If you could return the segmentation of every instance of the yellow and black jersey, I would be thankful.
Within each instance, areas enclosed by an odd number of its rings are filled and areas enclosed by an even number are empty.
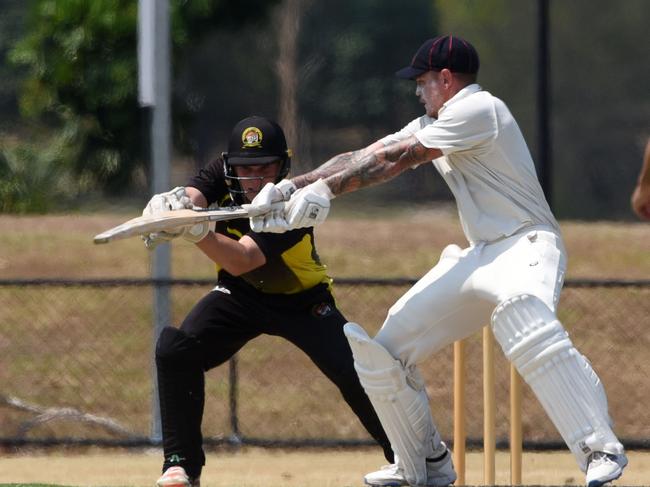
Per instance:
[[[322,283],[331,288],[332,279],[327,276],[326,266],[322,264],[315,248],[313,228],[296,229],[282,234],[270,233],[257,233],[250,230],[249,219],[238,219],[225,222],[216,222],[215,232],[222,234],[237,240],[247,235],[254,240],[266,258],[266,263],[262,266],[238,277],[233,276],[223,269],[219,269],[219,279],[230,281],[240,279],[261,292],[276,294],[293,294],[302,292]],[[190,179],[186,186],[196,187],[206,198],[209,205],[216,202],[221,206],[233,205],[224,178],[222,161],[219,159],[203,167],[196,176]]]
[[[238,219],[225,222],[217,222],[215,231],[238,240],[242,235],[247,235],[254,240],[266,258],[266,264],[238,277],[258,290],[266,293],[283,294],[295,294],[312,288],[321,283],[331,285],[331,280],[326,273],[326,267],[320,261],[315,249],[313,232],[312,228],[297,229],[282,234],[272,233],[257,233],[250,230],[248,219]],[[220,269],[220,278],[233,279],[225,270]]]

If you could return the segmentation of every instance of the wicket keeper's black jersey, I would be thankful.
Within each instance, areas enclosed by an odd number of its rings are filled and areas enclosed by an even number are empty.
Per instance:
[[[254,240],[267,259],[264,265],[238,277],[233,276],[218,266],[219,280],[229,281],[241,279],[261,292],[279,294],[295,294],[312,288],[321,283],[331,286],[332,280],[326,275],[326,267],[320,261],[315,248],[313,228],[302,228],[280,234],[274,233],[258,233],[251,231],[248,219],[237,219],[223,222],[216,222],[215,232],[225,235],[236,240],[246,235]],[[198,189],[206,198],[209,205],[217,202],[221,207],[233,204],[226,185],[221,158],[217,159],[200,170],[198,174],[190,179],[186,185]]]

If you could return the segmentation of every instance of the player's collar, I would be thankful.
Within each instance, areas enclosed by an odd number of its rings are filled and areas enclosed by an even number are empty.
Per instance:
[[[445,102],[439,110],[439,114],[446,107],[470,95],[482,90],[481,86],[476,83],[468,85],[462,89],[451,98]]]

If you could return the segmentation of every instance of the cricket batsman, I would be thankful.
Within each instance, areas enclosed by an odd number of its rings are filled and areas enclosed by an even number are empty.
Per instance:
[[[432,162],[453,193],[468,246],[449,245],[443,250],[438,263],[392,306],[382,327],[373,339],[357,323],[345,325],[360,380],[373,404],[399,460],[388,468],[366,475],[365,483],[376,486],[445,486],[456,481],[452,460],[432,420],[424,384],[417,370],[418,365],[453,342],[472,335],[489,322],[504,353],[532,389],[585,474],[587,487],[599,487],[621,476],[628,461],[621,443],[613,432],[604,388],[588,359],[578,351],[555,313],[567,266],[567,256],[559,228],[538,181],[533,160],[516,121],[504,102],[476,84],[480,58],[475,48],[463,38],[445,34],[425,41],[417,50],[409,65],[397,72],[398,77],[415,81],[415,92],[426,113],[395,132],[358,151],[340,154],[311,172],[291,179],[298,191],[286,192],[287,182],[266,186],[252,203],[252,228],[275,232],[317,224],[326,218],[332,197],[381,183],[421,164]],[[277,200],[286,200],[284,220],[277,218]]]

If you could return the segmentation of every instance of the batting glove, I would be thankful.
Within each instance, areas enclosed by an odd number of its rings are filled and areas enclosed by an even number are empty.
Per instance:
[[[147,204],[143,211],[143,216],[155,214],[164,211],[168,211],[184,209],[190,209],[194,206],[184,187],[180,186],[167,192],[154,195]]]
[[[323,179],[319,180],[297,191],[286,205],[285,210],[286,219],[289,229],[293,229],[316,226],[326,220],[330,208],[330,200],[335,197]]]
[[[261,216],[250,218],[250,224],[251,228],[254,232],[279,233],[283,233],[290,229],[284,215],[284,210],[281,205],[280,209],[275,209]]]
[[[164,211],[168,211],[184,209],[192,209],[194,206],[184,187],[180,186],[167,192],[154,195],[147,204],[142,213],[143,216],[152,215]],[[163,242],[169,241],[184,234],[186,229],[180,228],[176,231],[171,231],[157,232],[142,236],[146,248],[152,250],[159,244]]]
[[[210,222],[203,222],[190,226],[184,228],[181,236],[185,240],[195,244],[198,243],[204,239],[210,231]]]
[[[292,194],[296,191],[296,187],[294,183],[289,180],[285,179],[276,184],[271,183],[267,183],[251,202],[242,206],[247,209],[250,217],[257,217],[265,214],[282,207],[281,203],[290,199]]]

